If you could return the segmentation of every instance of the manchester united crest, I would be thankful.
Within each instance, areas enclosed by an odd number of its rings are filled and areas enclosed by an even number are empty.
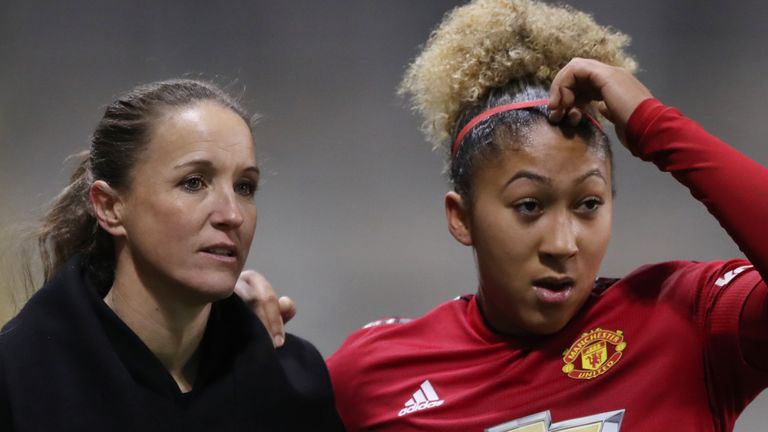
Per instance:
[[[627,345],[622,330],[611,331],[597,328],[581,335],[564,353],[563,358],[565,364],[561,369],[569,377],[574,379],[587,380],[595,378],[603,374],[613,367],[620,360]]]

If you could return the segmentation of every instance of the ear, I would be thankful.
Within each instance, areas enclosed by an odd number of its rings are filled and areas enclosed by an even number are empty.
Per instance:
[[[115,190],[104,181],[98,180],[91,185],[89,192],[89,199],[96,218],[100,226],[106,231],[114,237],[125,236],[125,230],[122,222],[123,212],[123,202],[117,191]]]
[[[457,241],[466,246],[470,246],[473,244],[471,234],[469,209],[462,198],[458,193],[451,191],[446,194],[445,199],[445,210],[449,231]]]

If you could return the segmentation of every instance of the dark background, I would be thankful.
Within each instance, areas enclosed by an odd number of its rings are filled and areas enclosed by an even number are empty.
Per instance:
[[[220,1],[53,2],[2,0],[0,10],[0,224],[13,232],[15,223],[39,216],[42,207],[63,187],[72,166],[61,163],[66,156],[84,148],[105,104],[119,93],[139,83],[180,76],[210,78],[243,95],[245,106],[264,115],[254,134],[265,174],[258,198],[259,224],[248,264],[264,273],[281,294],[293,296],[300,310],[289,330],[313,341],[328,356],[350,332],[369,321],[389,315],[418,316],[444,300],[476,289],[472,251],[457,244],[446,231],[442,207],[446,184],[441,174],[443,155],[433,153],[418,131],[419,121],[394,93],[401,74],[444,13],[461,2],[444,0]],[[593,0],[568,2],[575,7],[593,13],[598,22],[616,27],[634,38],[630,48],[640,65],[639,76],[660,99],[683,110],[717,135],[765,165],[768,159],[764,136],[768,128],[763,108],[768,91],[765,29],[768,7],[765,2],[669,1],[618,2]],[[707,260],[737,256],[740,252],[704,208],[674,180],[616,148],[618,190],[614,237],[601,274],[620,277],[641,264],[676,258]],[[739,431],[762,430],[768,398],[757,402],[740,421]],[[11,314],[12,301],[1,301],[0,322]]]

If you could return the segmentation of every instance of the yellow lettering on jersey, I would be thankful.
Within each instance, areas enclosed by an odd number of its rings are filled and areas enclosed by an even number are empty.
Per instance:
[[[502,432],[548,432],[547,426],[543,422],[539,422],[539,423],[508,429]]]
[[[619,432],[625,410],[622,409],[559,422],[551,425],[551,416],[549,410],[532,415],[513,420],[485,429],[485,432]]]
[[[558,429],[558,432],[602,432],[602,423],[591,423],[593,424],[572,427],[564,429]]]
[[[485,432],[549,432],[549,427],[551,423],[551,416],[549,411],[546,411],[520,418],[503,423],[490,428],[485,429]]]

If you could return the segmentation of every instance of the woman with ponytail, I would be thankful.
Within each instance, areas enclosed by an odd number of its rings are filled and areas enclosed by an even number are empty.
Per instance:
[[[341,429],[322,357],[310,343],[288,334],[281,349],[274,351],[271,337],[242,300],[232,294],[250,248],[256,224],[255,194],[259,178],[249,117],[234,99],[213,84],[194,80],[171,80],[135,87],[108,106],[69,184],[55,200],[40,229],[38,237],[45,283],[0,333],[0,430],[5,431],[108,431],[168,431]]]
[[[532,0],[475,0],[448,13],[404,75],[402,89],[423,119],[428,140],[446,152],[452,189],[444,198],[449,233],[460,243],[473,248],[478,274],[477,291],[444,303],[417,320],[382,320],[357,331],[327,360],[340,414],[348,430],[405,431],[731,431],[740,412],[768,383],[768,289],[765,282],[768,272],[768,170],[717,139],[676,110],[663,105],[631,73],[636,63],[623,52],[628,37],[596,23],[585,13]],[[749,258],[709,262],[676,261],[643,266],[620,280],[596,277],[611,235],[614,166],[600,114],[615,125],[620,142],[634,155],[671,174],[705,205]]]

